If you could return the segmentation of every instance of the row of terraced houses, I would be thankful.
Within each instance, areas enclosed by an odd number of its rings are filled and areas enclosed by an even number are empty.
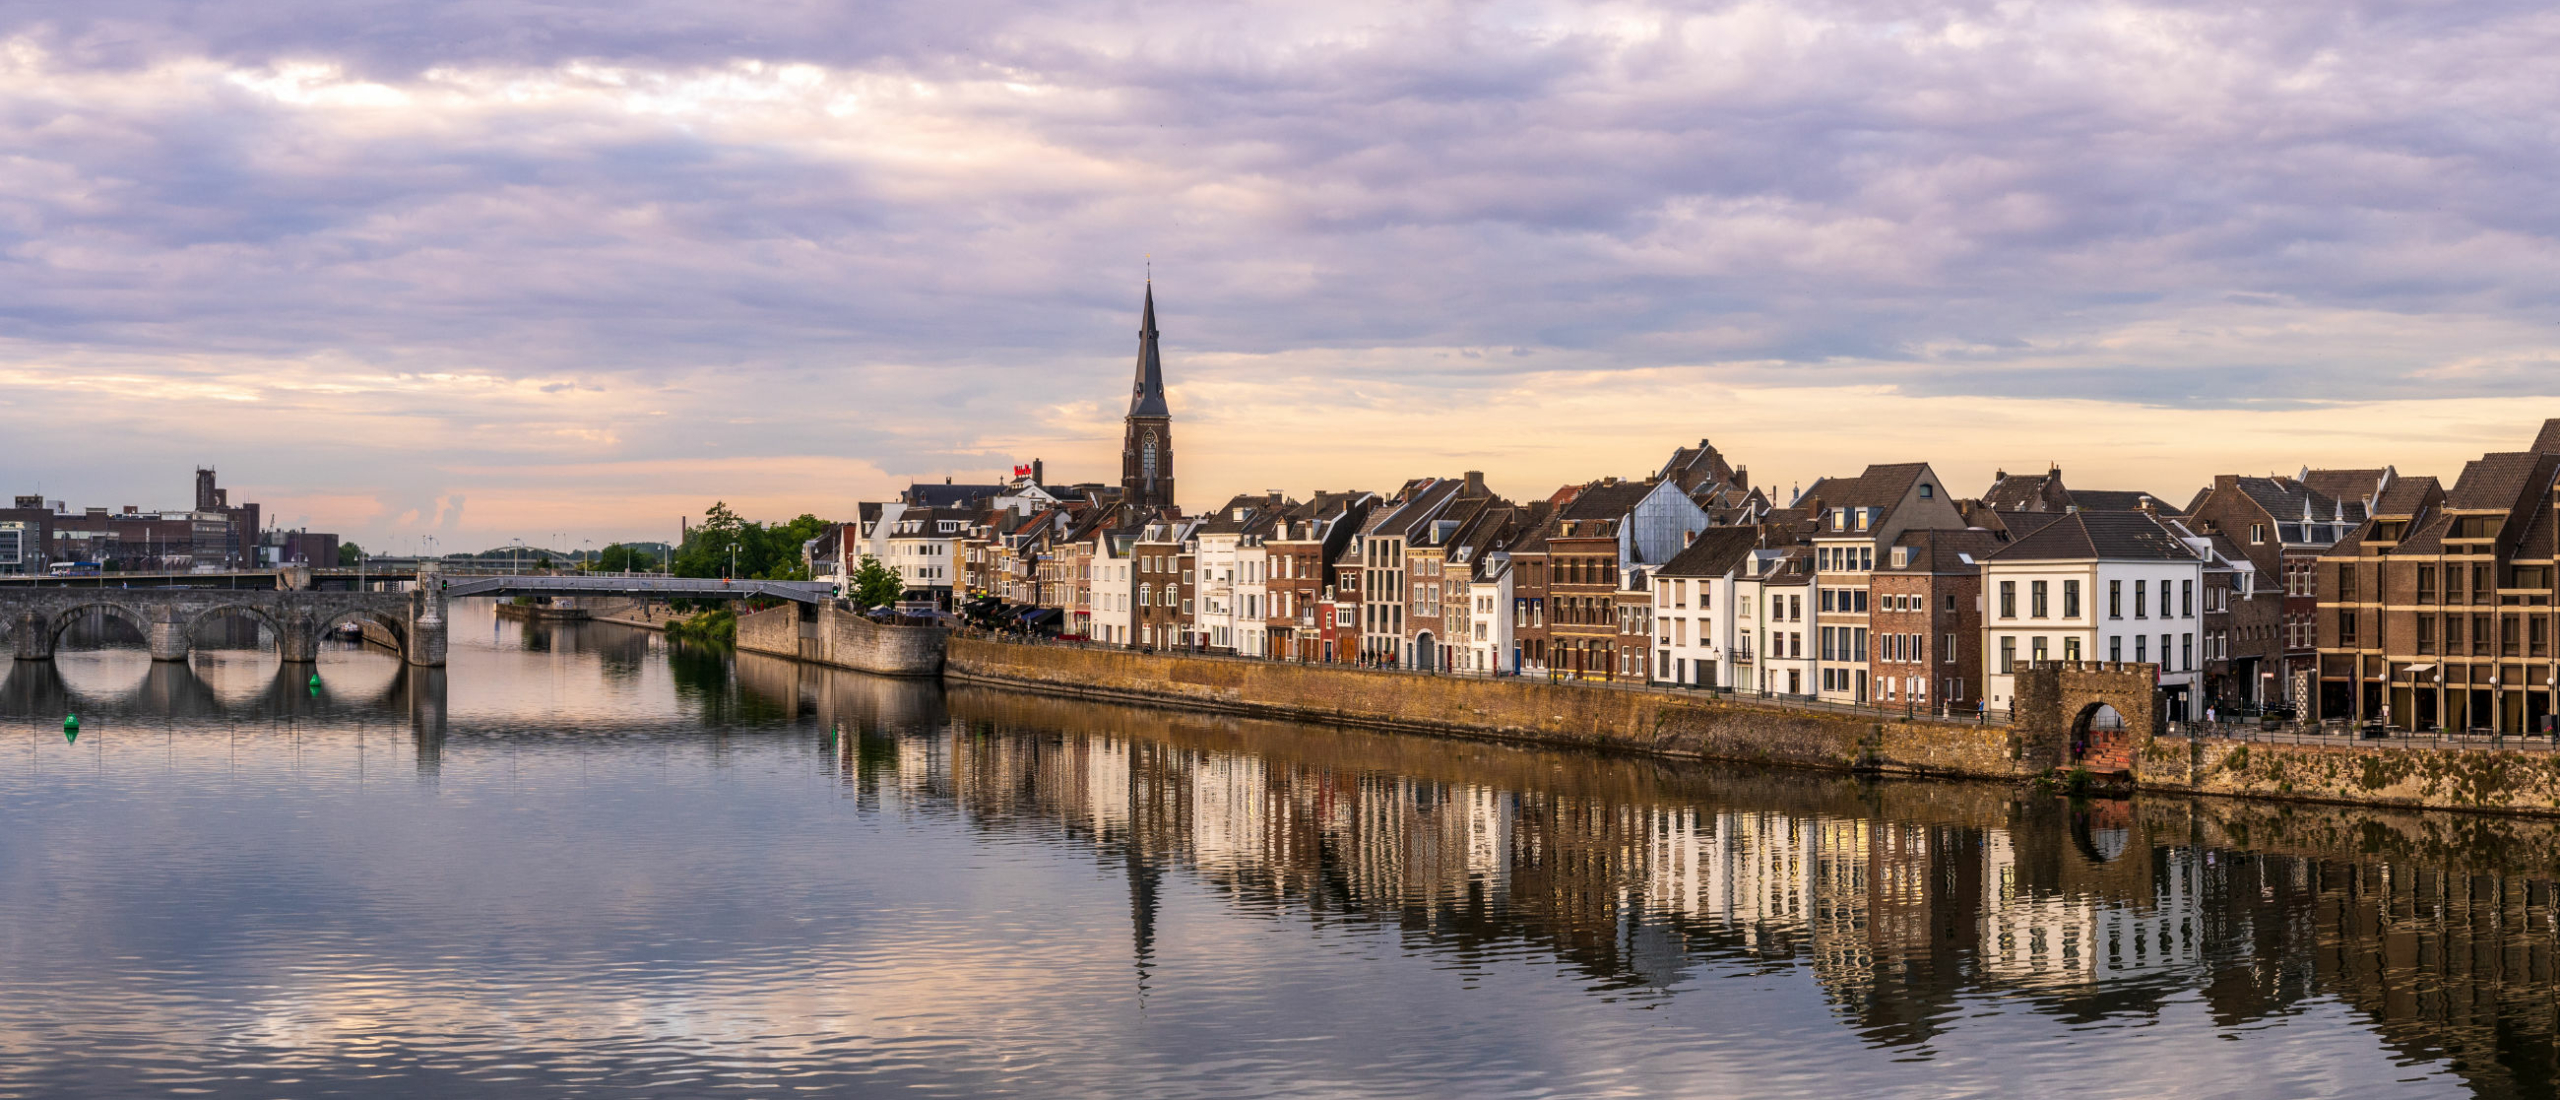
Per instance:
[[[1370,489],[1242,494],[1206,510],[1176,504],[1172,428],[1149,289],[1117,482],[1053,483],[1036,460],[1000,484],[917,484],[809,544],[812,575],[844,580],[867,556],[898,570],[910,599],[1015,631],[1119,646],[1465,674],[1663,684],[1958,714],[2007,710],[2017,665],[2036,660],[2136,662],[2155,666],[2170,716],[2273,711],[2407,728],[2545,729],[2560,671],[2553,585],[2560,580],[2560,419],[2545,425],[2528,450],[2484,455],[2449,486],[2387,466],[2228,476],[2181,496],[2067,487],[2060,467],[2009,475],[1968,494],[1946,485],[1927,461],[1882,462],[1773,497],[1707,440],[1674,448],[1649,475],[1568,482],[1537,499],[1509,500],[1473,472],[1412,477]]]

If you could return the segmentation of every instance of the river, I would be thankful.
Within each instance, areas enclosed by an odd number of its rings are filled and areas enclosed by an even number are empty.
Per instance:
[[[2075,804],[1987,785],[1876,781],[1363,733],[885,680],[691,648],[610,624],[517,624],[458,602],[448,670],[421,673],[355,644],[324,652],[315,685],[245,638],[160,666],[116,628],[88,627],[51,663],[16,663],[0,686],[0,1096],[700,1096],[720,1093],[1203,1097],[2552,1096],[2560,1074],[2554,824],[2530,820],[2171,798]]]

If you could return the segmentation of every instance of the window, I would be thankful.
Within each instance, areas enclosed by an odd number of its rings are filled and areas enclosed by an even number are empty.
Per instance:
[[[2181,617],[2190,619],[2194,618],[2194,599],[2195,593],[2193,580],[2189,579],[2180,581],[2181,589]]]
[[[2030,581],[2030,617],[2041,619],[2048,617],[2048,582],[2043,580]]]
[[[2081,640],[2076,637],[2066,637],[2063,641],[2064,660],[2070,662],[2078,662],[2082,659],[2081,654]]]
[[[2147,645],[2148,635],[2135,635],[2135,652],[2134,661],[2139,662],[2148,662]]]
[[[1894,568],[1907,568],[1910,561],[1910,547],[1897,546],[1893,548],[1891,559]]]
[[[2122,581],[2112,579],[2109,583],[2109,618],[2119,619],[2123,618],[2122,607]]]
[[[2489,566],[2476,564],[2471,567],[2471,601],[2475,604],[2485,604],[2491,602],[2492,590],[2488,575]]]
[[[2003,580],[2000,584],[2000,610],[2002,619],[2013,619],[2017,617],[2016,591],[2016,582]]]
[[[2422,604],[2433,604],[2436,599],[2436,571],[2433,565],[2419,565],[2416,571],[2416,602]]]
[[[2047,658],[2047,639],[2043,636],[2036,636],[2031,639],[2030,645],[2032,661],[2039,664],[2045,662]]]
[[[2546,656],[2548,652],[2547,621],[2542,617],[2536,616],[2529,619],[2529,642],[2532,656]]]
[[[2352,564],[2343,564],[2338,567],[2338,599],[2346,601],[2353,601],[2358,599],[2355,569]]]
[[[2108,638],[2109,648],[2108,661],[2116,663],[2122,663],[2122,644],[2123,640],[2121,636]]]
[[[2194,634],[2190,633],[2180,634],[2180,650],[2181,668],[2185,671],[2194,671],[2193,657]]]
[[[2063,617],[2067,619],[2077,619],[2080,615],[2080,581],[2076,579],[2065,579],[2063,583]]]
[[[1948,594],[1945,598],[1945,611],[1952,614],[1958,610],[1957,597],[1953,594]]]
[[[1934,491],[1934,487],[1929,483],[1923,482],[1918,485],[1919,498],[1925,500],[1933,499]]]
[[[1942,662],[1950,664],[1956,663],[1956,635],[1952,633],[1942,634]]]
[[[2356,612],[2349,610],[2340,612],[2339,621],[2339,638],[2342,646],[2354,646],[2358,638],[2358,625]],[[2483,631],[2481,640],[2485,640],[2485,631]],[[2484,621],[2474,625],[2486,625]]]
[[[2263,545],[2265,541],[2265,524],[2251,524],[2250,529],[2250,541],[2252,545]]]
[[[2000,649],[1998,665],[2001,674],[2010,674],[2014,672],[2016,648],[2016,640],[2014,636],[2003,636],[2000,640]]]
[[[2416,652],[2423,655],[2434,653],[2435,639],[2435,620],[2433,616],[2419,615],[2415,622],[2415,642]],[[2537,619],[2537,630],[2541,620]]]
[[[1853,589],[1848,593],[1854,606],[1851,610],[1862,613],[1867,611],[1867,591],[1863,589]]]
[[[2148,592],[2147,580],[2137,579],[2134,586],[2134,617],[2138,619],[2147,617]]]

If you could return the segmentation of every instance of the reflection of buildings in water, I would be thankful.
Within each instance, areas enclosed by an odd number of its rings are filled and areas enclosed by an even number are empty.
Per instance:
[[[2005,827],[1856,817],[1837,804],[1728,809],[1631,787],[1601,797],[1570,783],[1516,790],[1418,775],[1358,756],[1300,760],[1120,734],[1004,731],[954,724],[897,742],[898,787],[918,804],[944,799],[983,827],[1043,820],[1090,843],[1103,865],[1126,869],[1140,978],[1150,965],[1160,879],[1170,865],[1189,864],[1206,884],[1257,905],[1282,898],[1313,913],[1350,912],[1386,919],[1461,951],[1498,942],[1531,943],[1602,981],[1670,988],[1705,956],[1731,950],[1762,960],[1801,959],[1869,1043],[1924,1043],[1955,1016],[1967,989],[2027,989],[2054,1012],[2153,1013],[2176,988],[2198,988],[2219,1019],[2242,1022],[2333,993],[2375,1017],[2378,1029],[2412,1058],[2460,1057],[2474,1084],[2553,1051],[2554,921],[2551,885],[2210,851],[2131,817],[2071,821],[2055,807],[2019,803]]]
[[[2109,898],[2089,893],[2042,891],[2032,888],[2022,875],[2012,832],[1995,828],[1985,835],[1981,943],[1982,972],[1989,978],[2032,985],[2088,985],[2168,973],[2196,966],[2203,958],[2204,863],[2198,850],[2181,847],[2131,853],[2154,859],[2157,870],[2149,897]]]

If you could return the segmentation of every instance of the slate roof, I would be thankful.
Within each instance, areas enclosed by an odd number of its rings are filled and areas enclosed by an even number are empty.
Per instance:
[[[902,495],[903,502],[913,507],[944,508],[969,507],[1005,493],[1009,487],[1002,485],[969,485],[942,483],[913,483]]]
[[[1657,577],[1718,577],[1726,575],[1758,548],[1759,531],[1748,527],[1720,527],[1701,530],[1689,544],[1654,571]]]
[[[2560,417],[2545,420],[2530,450],[2543,454],[2560,454]]]
[[[1995,511],[1993,516],[2013,539],[2030,534],[2052,523],[2068,513],[2043,512]]]
[[[2007,545],[1997,533],[1981,529],[1949,530],[1922,530],[1905,531],[1896,541],[1896,546],[1910,549],[1908,564],[1899,567],[1892,565],[1893,555],[1888,553],[1877,561],[1875,571],[1910,574],[1964,574],[1978,571],[1979,563]]]
[[[2099,560],[2196,560],[2197,555],[2175,532],[2147,513],[2085,511],[2073,512],[2031,534],[2018,538],[1990,556],[1999,561]]]
[[[2059,480],[2060,470],[2054,469],[2042,474],[2014,474],[1999,473],[1993,485],[1983,495],[1983,501],[1996,511],[2049,512],[2057,510],[2048,507],[2048,483]],[[2066,490],[2063,498],[2069,499]]]
[[[2468,463],[2444,503],[2448,509],[2459,511],[2511,511],[2523,494],[2538,491],[2545,486],[2532,485],[2537,469],[2547,460],[2544,455],[2531,452],[2489,453]]]
[[[2376,515],[2415,516],[2427,503],[2429,498],[2441,494],[2442,488],[2437,478],[2430,476],[2398,478],[2381,495],[2371,511]]]
[[[1170,417],[1169,408],[1166,403],[1150,279],[1145,295],[1131,406],[1127,414],[1131,417]]]
[[[2178,514],[2173,503],[2146,492],[2111,490],[2071,490],[2070,495],[2073,504],[2083,512],[2131,512],[2143,510],[2144,501],[2149,501],[2162,514]]]
[[[2386,469],[2342,469],[2304,470],[2298,480],[2307,487],[2333,499],[2345,501],[2363,501],[2372,498],[2386,473]]]

